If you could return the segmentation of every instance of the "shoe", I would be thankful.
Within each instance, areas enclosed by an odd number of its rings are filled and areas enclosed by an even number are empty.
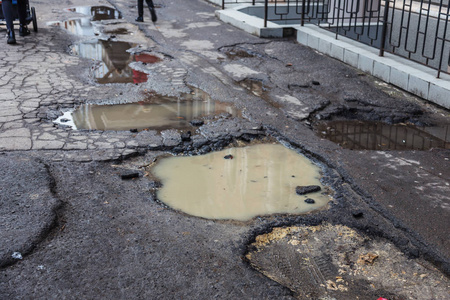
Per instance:
[[[152,18],[152,22],[156,22],[157,20],[157,18],[155,10],[153,7],[149,7],[150,13]]]
[[[136,18],[135,21],[138,22],[144,22],[144,20],[142,16],[140,16]]]
[[[23,37],[31,34],[30,30],[28,29],[27,25],[20,25],[19,31],[19,35]]]
[[[7,30],[7,44],[16,44],[16,42],[14,30]]]

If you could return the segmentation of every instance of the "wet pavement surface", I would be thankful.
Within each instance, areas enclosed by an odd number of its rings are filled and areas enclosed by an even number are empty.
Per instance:
[[[434,299],[449,291],[450,257],[450,176],[448,144],[424,149],[368,150],[352,147],[348,149],[317,134],[317,122],[361,121],[393,126],[420,128],[448,128],[449,113],[287,39],[273,40],[256,38],[218,21],[213,12],[219,8],[201,0],[168,0],[157,4],[158,22],[153,25],[147,10],[144,23],[135,23],[137,7],[124,0],[74,1],[35,2],[40,31],[18,40],[18,46],[0,48],[0,162],[1,166],[0,235],[0,299],[187,298],[301,299],[305,292],[328,299],[371,299],[381,297],[392,299]],[[247,221],[210,220],[181,213],[164,205],[155,196],[161,186],[148,169],[168,155],[200,155],[231,148],[274,142],[281,143],[306,156],[322,168],[322,180],[333,188],[334,196],[327,208],[305,214],[280,214],[257,217]],[[202,91],[214,101],[234,107],[240,114],[225,113],[200,115],[191,120],[189,129],[164,128],[139,131],[136,125],[122,130],[76,130],[52,121],[78,107],[145,103],[149,93],[178,98],[192,92],[192,86]],[[303,257],[296,247],[309,240],[302,232],[311,232],[311,255],[325,281],[296,282],[295,276],[309,272],[310,264],[297,265],[296,258]],[[323,245],[314,240],[314,233],[339,241],[339,232],[350,232],[355,249],[339,248],[321,256]],[[259,237],[281,227],[296,228],[287,240],[270,236],[254,258]],[[109,71],[119,77],[125,69],[146,74],[139,80],[99,82]],[[87,56],[70,51],[91,42],[98,56]],[[373,273],[360,272],[359,257],[368,255],[366,260],[373,260]],[[398,285],[378,279],[384,271],[398,273]],[[410,135],[442,137],[441,130],[421,130]],[[106,50],[121,45],[120,63]],[[135,59],[140,55],[159,57],[158,62]],[[104,57],[108,71],[98,75]],[[427,288],[419,288],[424,281]]]

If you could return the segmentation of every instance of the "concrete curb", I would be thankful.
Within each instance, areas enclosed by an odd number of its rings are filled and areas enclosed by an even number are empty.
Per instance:
[[[247,32],[259,37],[272,38],[279,38],[283,37],[283,27],[272,22],[268,22],[267,27],[264,27],[264,20],[260,18],[246,14],[238,10],[243,9],[248,5],[239,5],[229,9],[216,11],[216,15],[218,19],[224,22],[232,25]]]
[[[312,24],[303,26],[293,25],[284,26],[269,22],[267,28],[264,28],[264,20],[260,18],[246,14],[244,9],[250,5],[237,5],[228,9],[216,11],[216,16],[222,21],[259,37],[283,37],[283,32],[285,27],[294,28],[297,33],[297,41],[301,44],[312,48],[372,75],[384,81],[429,101],[444,107],[450,110],[450,75],[441,72],[441,78],[436,78],[437,71],[423,65],[389,53],[385,53],[383,58],[378,55],[379,50],[342,36],[335,38],[335,34]]]

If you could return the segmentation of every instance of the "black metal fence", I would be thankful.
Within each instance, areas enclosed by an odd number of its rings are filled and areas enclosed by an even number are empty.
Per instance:
[[[450,30],[448,25],[449,21],[449,0],[283,0],[222,0],[223,7],[232,4],[248,4],[260,6],[266,27],[268,21],[283,25],[303,25],[307,23],[312,23],[335,33],[361,42],[380,49],[380,55],[387,51],[438,70],[437,77],[443,72],[450,73]]]

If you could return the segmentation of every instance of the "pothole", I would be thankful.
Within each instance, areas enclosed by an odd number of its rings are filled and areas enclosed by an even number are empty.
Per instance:
[[[246,221],[258,216],[274,214],[301,214],[322,208],[330,201],[329,190],[320,182],[321,174],[321,169],[302,155],[279,144],[260,144],[241,148],[233,148],[200,156],[163,158],[151,169],[151,173],[161,181],[162,187],[157,192],[157,198],[168,206],[191,215],[211,219],[230,219],[242,221]]]
[[[94,76],[97,82],[101,84],[116,83],[132,83],[139,84],[148,80],[148,76],[146,73],[133,69],[128,65],[132,62],[140,62],[144,64],[151,64],[159,62],[163,59],[158,56],[145,53],[140,53],[134,54],[129,52],[131,48],[137,47],[137,44],[127,43],[129,42],[96,40],[79,43],[71,47],[72,53],[81,57],[95,60],[101,62],[93,70]]]
[[[89,104],[85,104],[80,106],[73,111],[67,112],[53,123],[71,127],[80,130],[114,130],[118,131],[123,130],[138,130],[151,129],[155,130],[176,129],[187,129],[192,128],[190,121],[209,115],[217,115],[223,113],[227,113],[233,115],[239,115],[237,109],[232,105],[215,101],[206,93],[198,89],[193,89],[192,93],[183,94],[179,97],[164,96],[156,94],[151,94],[144,100],[137,103],[103,105]]]
[[[319,122],[314,125],[314,129],[319,136],[338,144],[345,149],[360,150],[428,150],[432,148],[437,148],[450,149],[450,124],[438,126],[421,127],[408,124],[399,124],[393,125],[380,122],[376,122],[349,120],[339,121]]]
[[[375,299],[384,298],[392,300],[397,299],[446,299],[450,291],[450,282],[448,278],[428,263],[417,259],[409,259],[391,243],[383,240],[373,240],[345,226],[325,224],[323,225],[280,228],[276,228],[270,233],[258,236],[246,256],[252,266],[265,275],[294,291],[299,299]]]
[[[269,94],[270,88],[265,85],[264,84],[262,80],[251,78],[246,78],[240,81],[239,80],[239,85],[243,87],[249,91],[254,95],[262,99],[268,103],[272,106],[276,108],[280,108],[281,106],[280,104],[272,100]]]
[[[131,33],[128,29],[118,27],[120,28],[111,29],[107,29],[103,31],[104,34],[113,35],[126,35]]]
[[[79,7],[69,8],[68,11],[79,13],[90,16],[92,21],[100,21],[107,20],[122,19],[122,17],[121,13],[113,8],[106,6],[82,6],[84,7]]]
[[[234,48],[225,52],[228,58],[232,59],[241,58],[252,58],[257,56],[256,54],[248,50],[246,50],[239,48]]]

